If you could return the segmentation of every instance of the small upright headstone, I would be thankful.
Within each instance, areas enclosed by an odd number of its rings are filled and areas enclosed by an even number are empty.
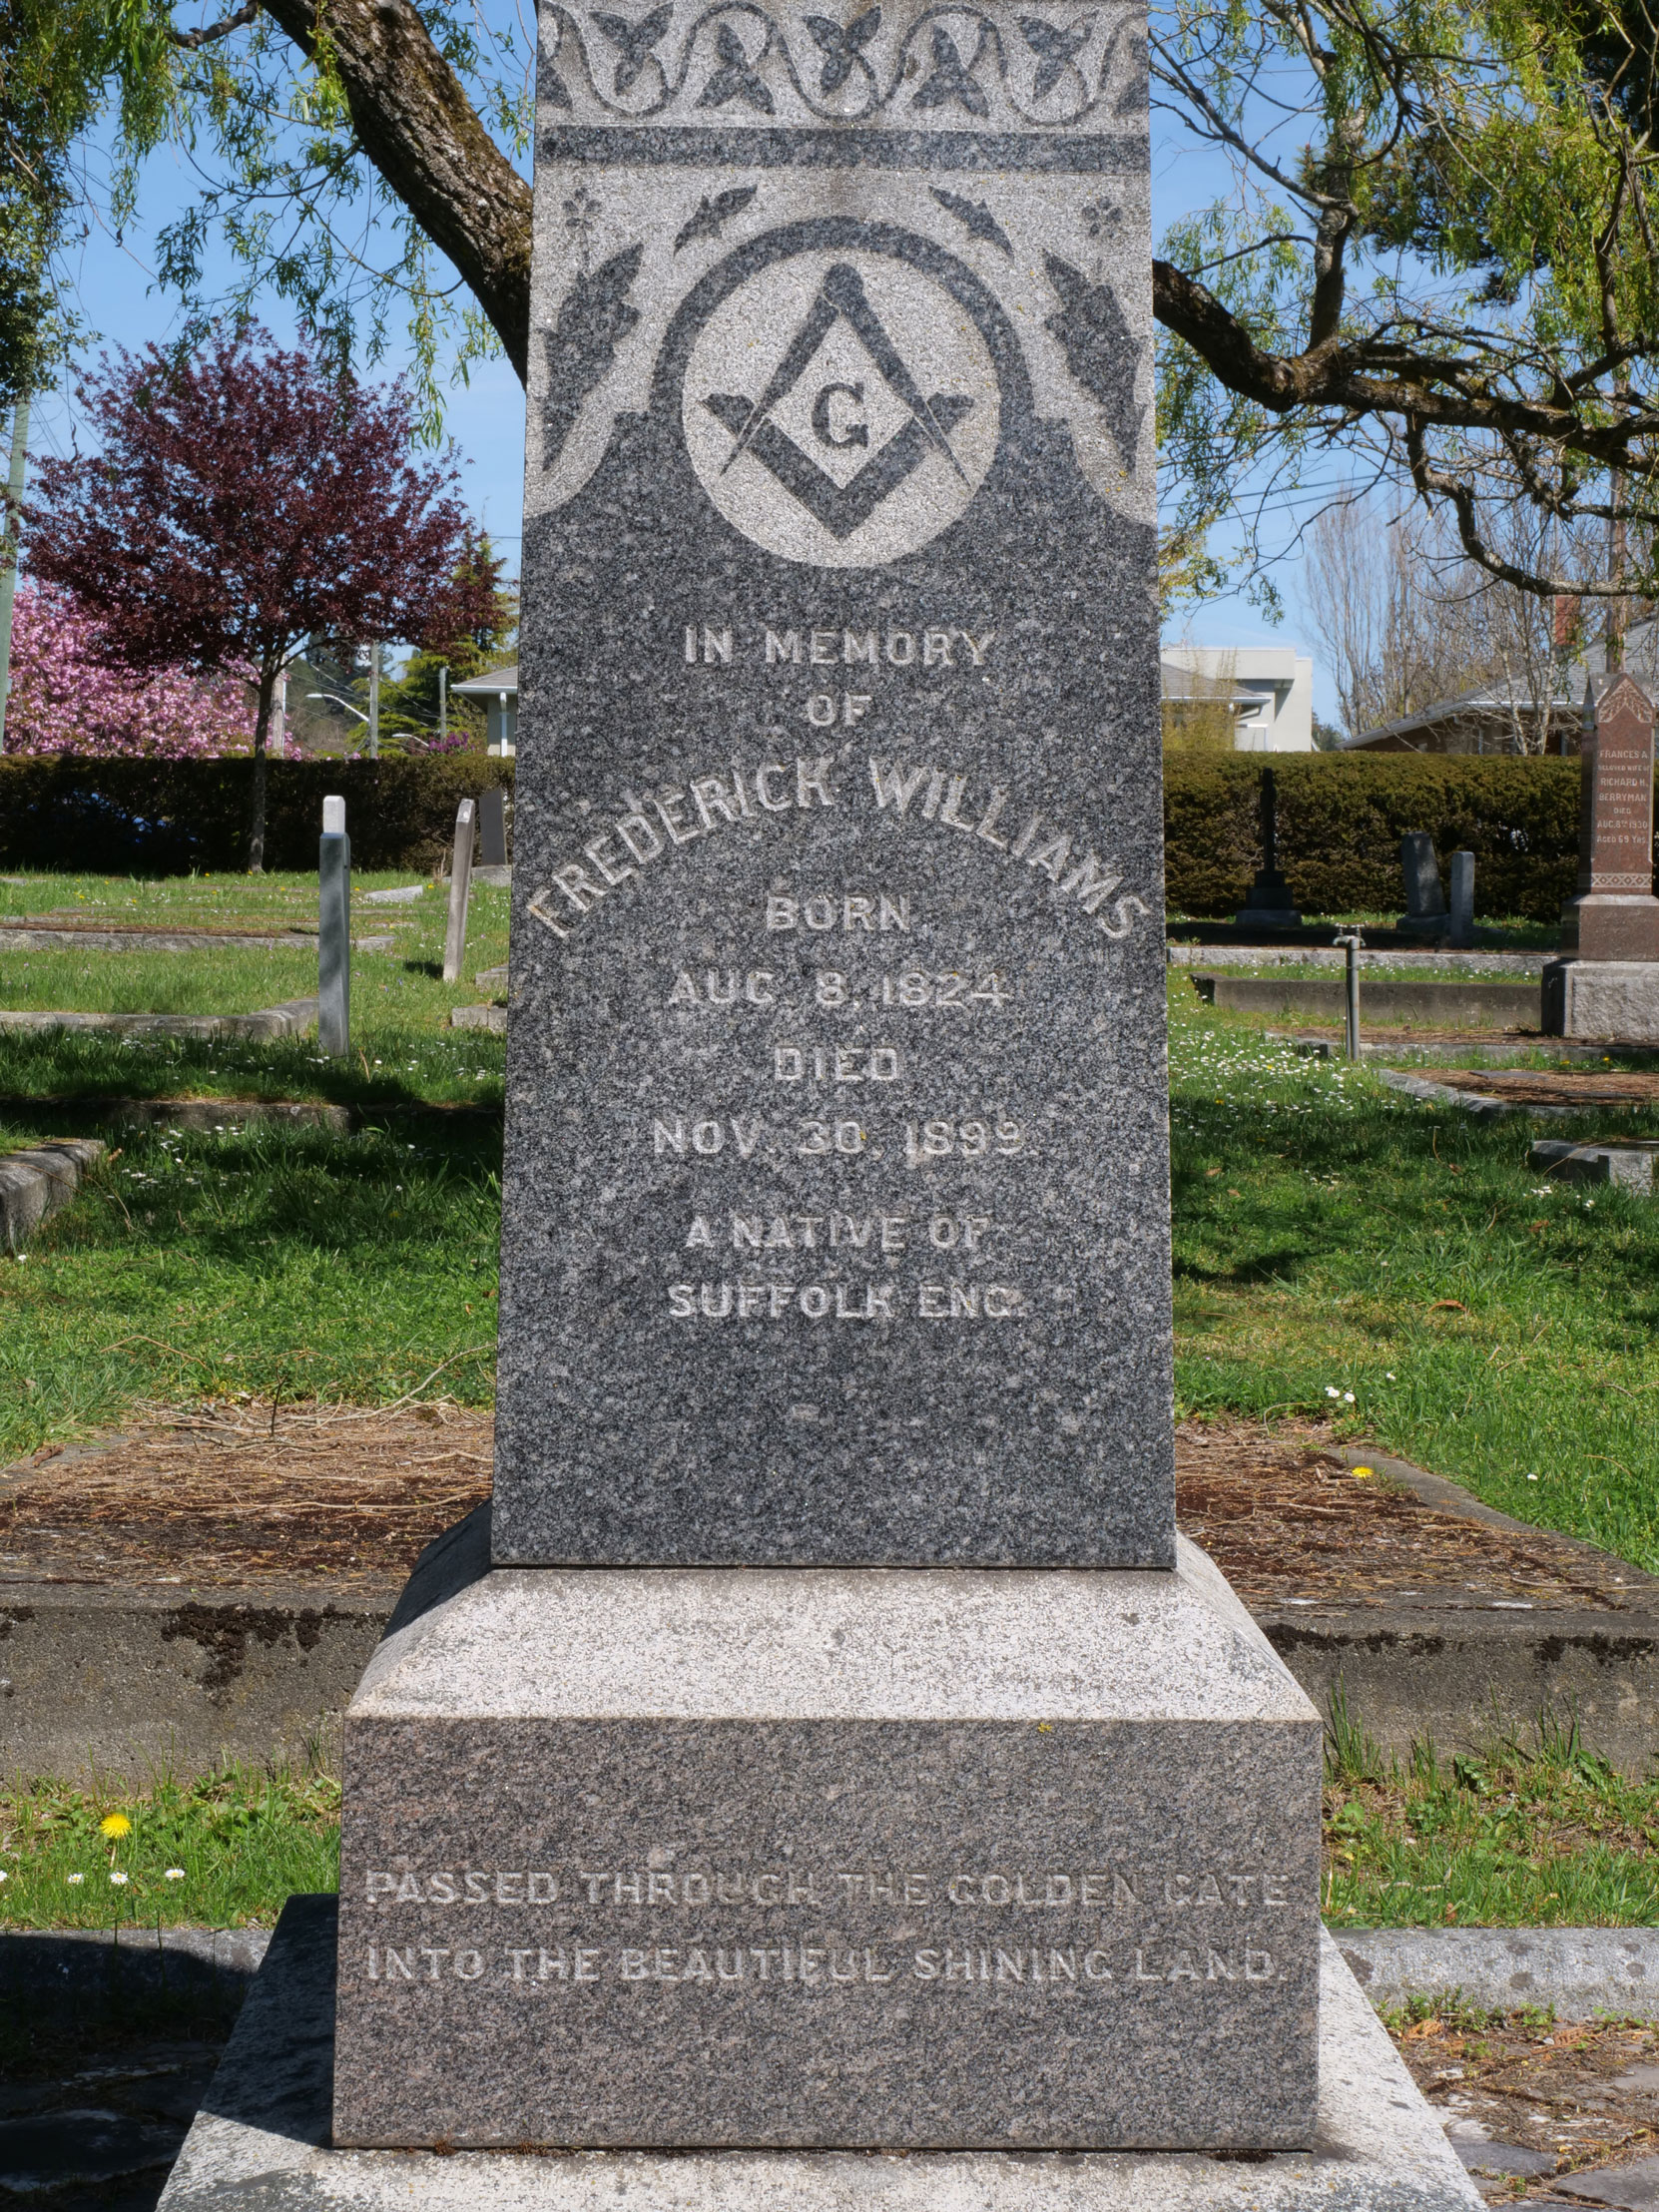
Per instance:
[[[506,823],[506,793],[500,786],[494,786],[483,792],[478,799],[479,852],[479,867],[504,867],[507,863]]]
[[[350,847],[345,829],[345,803],[342,796],[324,797],[322,831],[319,842],[318,1049],[329,1056],[341,1056],[348,1050],[349,1022],[350,892]]]
[[[1431,834],[1425,831],[1411,831],[1401,837],[1400,856],[1407,912],[1398,918],[1397,927],[1402,931],[1427,936],[1443,934],[1447,925],[1446,908],[1438,861]]]
[[[1459,849],[1451,855],[1449,867],[1449,926],[1446,941],[1453,949],[1471,949],[1473,944],[1475,854],[1467,849]]]
[[[476,802],[468,797],[460,803],[457,812],[450,883],[442,979],[447,983],[459,979],[464,956],[469,898],[476,828]]]
[[[1275,772],[1269,767],[1262,772],[1259,808],[1260,831],[1264,864],[1255,878],[1244,907],[1237,912],[1235,925],[1240,931],[1302,929],[1303,922],[1288,883],[1277,863],[1277,788]]]

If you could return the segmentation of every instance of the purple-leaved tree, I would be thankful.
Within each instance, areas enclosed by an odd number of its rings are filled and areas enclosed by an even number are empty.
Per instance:
[[[486,615],[463,558],[476,542],[452,458],[418,465],[411,457],[411,410],[401,384],[373,390],[336,371],[307,345],[283,351],[259,327],[216,333],[197,354],[175,361],[156,346],[107,359],[81,386],[81,403],[103,440],[100,453],[41,461],[37,496],[24,510],[26,566],[38,580],[67,587],[102,624],[109,654],[133,670],[187,667],[206,674],[250,671],[258,686],[248,867],[260,871],[265,855],[267,741],[276,684],[283,668],[311,634],[418,644],[455,635]]]

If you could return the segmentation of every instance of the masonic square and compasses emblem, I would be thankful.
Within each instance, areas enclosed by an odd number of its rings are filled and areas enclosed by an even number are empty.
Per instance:
[[[875,253],[806,252],[759,272],[727,296],[705,324],[691,352],[684,385],[683,420],[692,465],[723,515],[750,538],[783,557],[825,567],[868,566],[888,561],[924,545],[963,513],[991,465],[1000,428],[1000,397],[990,353],[972,317],[938,279]]]

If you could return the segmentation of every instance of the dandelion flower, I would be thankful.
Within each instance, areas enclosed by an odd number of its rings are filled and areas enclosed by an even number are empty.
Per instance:
[[[112,1885],[125,1886],[130,1881],[127,1872],[117,1870],[110,1873],[109,1880]]]
[[[78,1885],[84,1882],[85,1878],[83,1873],[71,1873],[66,1877],[66,1881],[71,1885]]]
[[[186,1871],[181,1868],[171,1868],[165,1871],[165,1879],[172,1881],[186,1879]]]
[[[132,1822],[122,1813],[112,1813],[100,1823],[100,1833],[107,1839],[113,1840],[123,1838],[132,1833]]]
[[[1352,1471],[1356,1479],[1364,1479],[1374,1477],[1376,1470],[1368,1465],[1356,1465]]]

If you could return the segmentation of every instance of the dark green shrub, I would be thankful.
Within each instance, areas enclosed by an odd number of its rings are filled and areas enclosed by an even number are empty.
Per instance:
[[[1477,911],[1554,921],[1576,881],[1580,767],[1577,760],[1350,755],[1165,759],[1166,883],[1171,909],[1204,916],[1230,914],[1241,905],[1260,862],[1259,801],[1261,770],[1271,764],[1277,780],[1279,862],[1302,909],[1310,913],[1402,908],[1399,840],[1409,830],[1430,831],[1443,866],[1458,847],[1474,851]]]
[[[159,875],[237,871],[246,863],[252,761],[248,757],[183,761],[12,756],[0,760],[0,866]],[[459,800],[496,785],[513,786],[513,763],[470,752],[424,757],[341,761],[273,761],[269,770],[267,865],[279,870],[315,868],[323,795],[343,795],[354,865],[366,869],[429,869],[451,839]]]

